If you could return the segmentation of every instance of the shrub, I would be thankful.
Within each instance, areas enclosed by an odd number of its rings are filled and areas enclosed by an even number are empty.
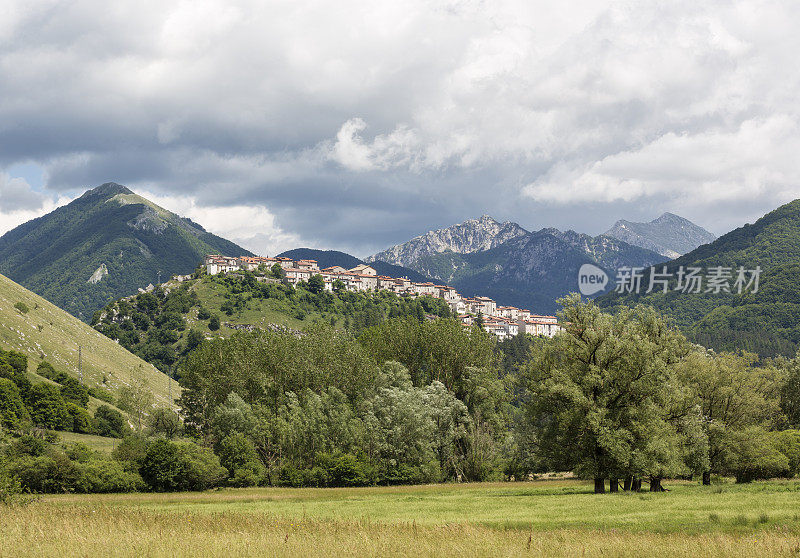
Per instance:
[[[138,473],[125,470],[123,464],[114,460],[95,457],[84,463],[78,468],[80,476],[77,482],[81,492],[96,493],[129,492],[144,490],[145,484]]]
[[[30,420],[30,416],[23,402],[16,384],[7,378],[0,378],[0,426],[10,429],[16,429],[26,425]]]
[[[73,402],[69,401],[67,405],[68,412],[71,418],[71,431],[79,433],[91,433],[94,431],[92,417],[86,409],[77,405]]]
[[[224,438],[218,445],[218,453],[221,465],[228,470],[229,484],[235,486],[253,486],[259,484],[265,473],[265,469],[259,458],[253,443],[243,433],[235,433]]]
[[[119,443],[112,453],[112,457],[123,465],[124,470],[138,473],[142,466],[146,457],[148,448],[147,442],[144,438],[137,436],[127,436]]]
[[[219,459],[211,450],[193,443],[180,443],[178,447],[178,454],[182,464],[182,474],[179,478],[178,489],[183,490],[203,490],[220,485],[225,479],[227,472],[225,468],[221,466]]]
[[[317,456],[318,467],[324,472],[326,481],[325,485],[339,487],[364,486],[370,484],[370,474],[369,467],[350,454],[333,455],[327,454],[321,454]]]
[[[181,479],[186,474],[185,463],[181,458],[177,444],[165,440],[156,440],[149,445],[142,461],[139,471],[143,480],[152,491],[164,491],[179,490],[181,486]]]
[[[119,438],[123,437],[128,429],[125,420],[120,412],[106,405],[100,405],[96,410],[94,415],[95,423],[95,430],[98,435]]]
[[[215,315],[212,315],[209,321],[209,325],[208,326],[210,331],[215,331],[219,330],[220,326],[220,319],[218,315],[214,314]]]
[[[63,398],[59,389],[51,384],[40,383],[32,386],[28,395],[27,402],[31,417],[34,423],[39,426],[55,430],[65,430],[72,427],[72,418],[70,414],[66,403]]]
[[[76,379],[69,376],[64,375],[59,377],[59,383],[61,383],[61,393],[63,398],[67,401],[72,402],[81,407],[86,408],[89,400],[89,393],[87,388]]]
[[[16,308],[19,312],[23,314],[27,314],[29,312],[29,308],[28,307],[25,303],[21,302],[18,302],[14,304],[14,308]]]
[[[198,319],[201,320],[206,320],[210,318],[211,314],[205,307],[201,307],[198,311]]]

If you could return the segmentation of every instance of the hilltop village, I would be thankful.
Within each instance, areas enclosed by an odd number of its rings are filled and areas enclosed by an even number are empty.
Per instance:
[[[302,282],[308,282],[314,274],[321,276],[326,291],[333,291],[336,287],[359,292],[387,290],[406,297],[430,296],[444,300],[465,326],[471,326],[480,318],[486,331],[501,339],[515,336],[521,333],[551,337],[561,329],[555,316],[535,315],[528,310],[509,306],[498,306],[491,298],[480,296],[472,298],[462,297],[453,287],[426,282],[414,282],[405,277],[396,278],[378,275],[374,268],[366,264],[361,264],[351,269],[335,266],[320,269],[316,260],[295,260],[283,257],[231,257],[219,255],[207,255],[204,260],[205,271],[210,275],[224,274],[243,270],[252,271],[272,269],[276,264],[282,269],[287,281],[295,286]]]

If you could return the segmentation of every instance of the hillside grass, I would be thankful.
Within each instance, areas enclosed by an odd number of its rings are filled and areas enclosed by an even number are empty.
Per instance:
[[[71,432],[57,432],[60,441],[66,444],[82,443],[88,446],[92,449],[109,454],[117,447],[122,440],[118,438],[113,438],[88,434],[75,433]]]
[[[170,381],[173,398],[179,394],[178,384],[146,362],[129,352],[88,325],[4,276],[0,274],[0,348],[22,352],[29,357],[29,369],[32,374],[40,362],[47,359],[56,369],[79,378],[78,353],[81,345],[82,373],[83,383],[89,387],[100,386],[116,394],[120,388],[135,381],[144,380],[160,405],[173,404],[168,397]],[[26,313],[14,306],[21,302],[27,309]]]
[[[296,556],[323,555],[418,556],[566,556],[610,554],[616,556],[744,556],[791,555],[800,552],[800,516],[797,507],[800,481],[754,483],[746,486],[728,484],[705,487],[690,483],[666,483],[669,493],[656,493],[591,495],[591,486],[582,481],[541,481],[526,483],[497,483],[344,489],[293,489],[285,488],[229,489],[203,493],[47,496],[32,505],[4,510],[5,521],[0,522],[0,538],[5,541],[2,553],[10,555],[215,556],[247,555]]]

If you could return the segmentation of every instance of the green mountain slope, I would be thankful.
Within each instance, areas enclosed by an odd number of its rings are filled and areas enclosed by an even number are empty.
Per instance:
[[[685,293],[674,290],[675,281],[671,284],[669,293],[631,294],[610,293],[598,299],[598,303],[608,308],[639,303],[649,304],[672,316],[695,341],[719,350],[746,349],[767,356],[793,354],[800,340],[800,200],[795,200],[766,215],[754,223],[743,226],[669,263],[667,271],[675,273],[679,267],[699,267],[705,270],[718,266],[730,267],[735,272],[741,266],[749,270],[758,266],[762,269],[758,293]],[[643,284],[649,284],[650,270],[646,270]]]
[[[174,399],[178,393],[178,384],[150,365],[79,320],[44,299],[0,274],[0,348],[22,352],[28,356],[30,370],[35,372],[37,365],[45,359],[57,369],[77,378],[79,377],[79,346],[81,354],[81,366],[83,383],[89,387],[101,387],[115,394],[123,386],[144,380],[156,398],[157,403],[164,405],[168,403],[170,391]]]
[[[366,262],[342,251],[328,250],[321,250],[306,248],[298,248],[283,252],[277,256],[291,258],[295,260],[306,259],[313,259],[317,261],[320,268],[324,268],[337,265],[349,269]],[[381,275],[392,277],[406,277],[413,281],[422,282],[433,280],[409,268],[378,260],[374,260],[368,263]]]
[[[93,313],[110,301],[136,292],[138,288],[157,283],[160,271],[164,279],[176,274],[190,274],[208,253],[222,253],[230,255],[252,255],[233,243],[209,233],[200,226],[160,207],[117,184],[108,183],[88,191],[79,198],[47,215],[25,223],[0,237],[0,272],[85,321],[89,321]]]

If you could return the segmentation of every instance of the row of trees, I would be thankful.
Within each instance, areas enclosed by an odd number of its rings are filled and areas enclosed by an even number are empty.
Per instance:
[[[617,490],[619,479],[624,479],[624,488],[637,487],[643,477],[650,481],[650,490],[661,490],[661,479],[699,475],[707,485],[712,473],[734,475],[739,482],[796,473],[800,447],[800,433],[796,431],[777,432],[784,427],[797,424],[793,413],[787,413],[798,391],[789,384],[789,371],[797,362],[771,361],[757,366],[754,354],[717,354],[692,344],[651,308],[642,306],[608,314],[574,296],[562,300],[565,333],[535,347],[519,375],[524,383],[524,427],[519,434],[538,463],[533,466],[572,471],[595,480],[596,492],[602,492],[608,478],[611,491]]]
[[[551,339],[522,336],[500,343],[480,328],[466,328],[452,319],[422,320],[412,316],[384,321],[358,335],[320,323],[302,331],[256,331],[203,342],[189,354],[181,368],[183,425],[169,409],[154,410],[131,395],[128,410],[139,436],[126,438],[113,457],[136,482],[131,485],[156,490],[192,489],[218,485],[347,486],[448,481],[453,480],[524,479],[546,471],[571,471],[581,477],[594,479],[596,491],[638,490],[645,481],[653,491],[662,490],[662,479],[693,476],[708,484],[714,475],[732,475],[740,482],[799,473],[800,463],[800,358],[759,361],[751,354],[714,353],[691,343],[654,310],[643,307],[607,314],[576,296],[562,299],[564,332]],[[52,486],[44,482],[24,481],[28,487]],[[195,442],[170,440],[182,433]]]

